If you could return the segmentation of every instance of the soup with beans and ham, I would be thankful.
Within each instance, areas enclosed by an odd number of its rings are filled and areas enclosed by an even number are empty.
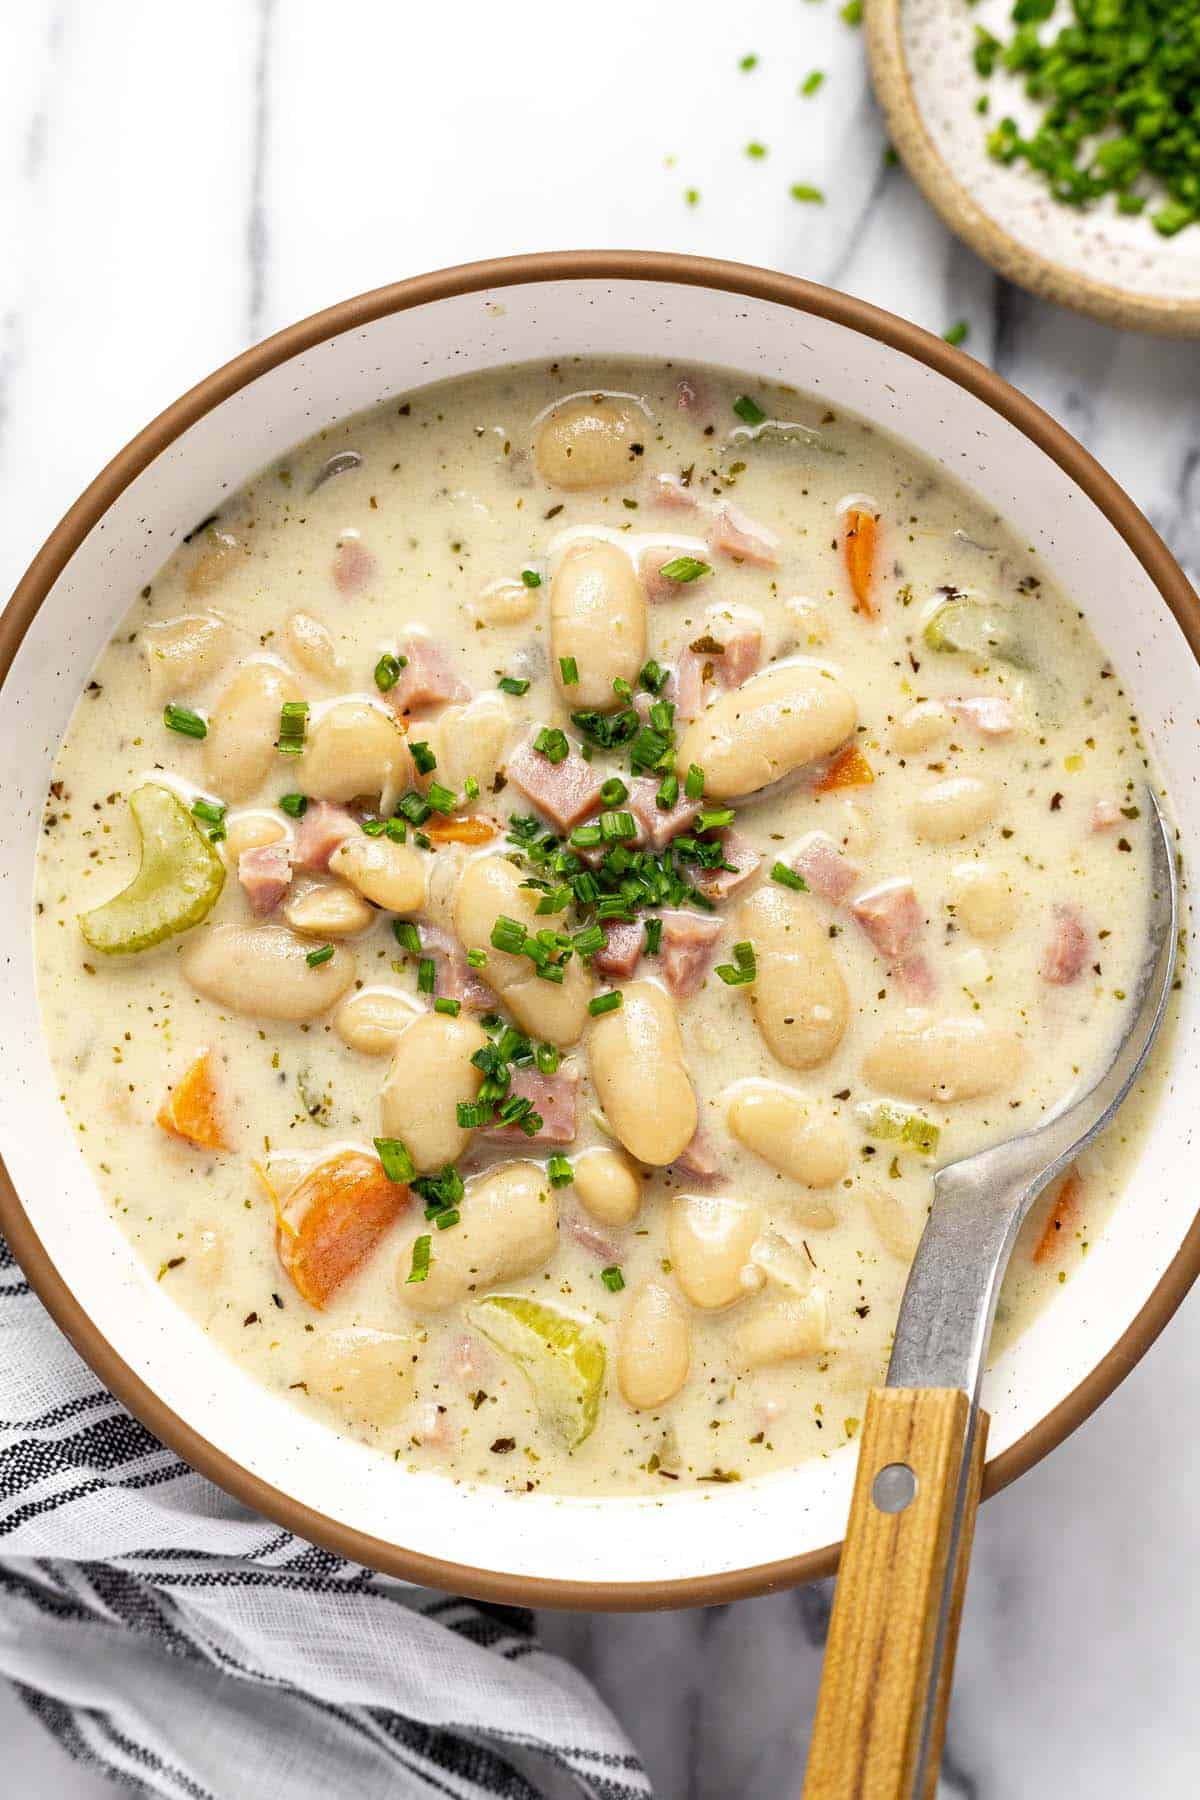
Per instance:
[[[707,369],[567,361],[470,377],[398,398],[303,445],[196,526],[125,615],[75,712],[46,805],[36,920],[45,1025],[67,1110],[102,1197],[161,1287],[256,1378],[397,1462],[524,1490],[649,1493],[760,1476],[845,1444],[880,1376],[936,1166],[1027,1127],[1093,1076],[1122,1023],[1140,953],[1148,883],[1145,751],[1117,669],[1011,526],[901,443],[802,394]],[[1125,1175],[1149,1097],[1145,1090],[1029,1221],[1005,1289],[999,1331],[1012,1335],[1079,1266]]]

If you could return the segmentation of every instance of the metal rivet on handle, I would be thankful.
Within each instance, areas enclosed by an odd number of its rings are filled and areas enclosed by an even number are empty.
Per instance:
[[[915,1497],[917,1490],[917,1478],[911,1467],[903,1463],[891,1463],[879,1470],[872,1484],[871,1497],[875,1506],[884,1513],[896,1514],[905,1510]]]

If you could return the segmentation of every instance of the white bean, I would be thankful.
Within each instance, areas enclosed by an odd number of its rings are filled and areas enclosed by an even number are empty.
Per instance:
[[[622,988],[622,1006],[596,1019],[587,1042],[589,1065],[597,1095],[612,1131],[635,1158],[653,1165],[668,1165],[681,1153],[695,1134],[698,1120],[697,1100],[686,1068],[677,1014],[671,998],[653,981],[635,981]]]
[[[445,1232],[435,1232],[428,1275],[424,1282],[408,1284],[409,1257],[402,1257],[398,1272],[401,1298],[406,1305],[422,1312],[442,1311],[491,1286],[519,1278],[546,1265],[557,1248],[557,1201],[539,1165],[523,1161],[500,1166],[468,1183],[461,1207],[461,1223]]]
[[[574,1187],[582,1205],[592,1217],[605,1224],[622,1225],[632,1222],[639,1210],[641,1199],[641,1182],[635,1169],[623,1152],[602,1147],[584,1151],[573,1159]]]
[[[474,1102],[484,1077],[470,1058],[490,1042],[480,1025],[464,1016],[454,1017],[430,1011],[419,1014],[398,1038],[380,1099],[383,1135],[403,1140],[419,1172],[429,1172],[459,1160],[470,1138],[470,1131],[457,1123],[457,1106]]]
[[[354,890],[339,883],[315,883],[304,887],[292,889],[284,907],[284,917],[289,927],[303,935],[322,939],[355,935],[370,927],[377,915],[371,906]]]
[[[490,626],[509,626],[521,623],[530,618],[539,607],[541,599],[540,589],[528,587],[523,581],[511,578],[502,578],[492,582],[482,590],[469,609],[475,618]]]
[[[404,736],[388,712],[368,700],[345,700],[334,703],[311,725],[300,766],[298,786],[312,798],[346,802],[358,796],[395,796],[412,785],[412,763]]]
[[[188,571],[185,581],[187,595],[194,598],[206,595],[221,585],[228,579],[240,557],[248,552],[235,535],[227,530],[210,527],[201,541],[196,559]]]
[[[188,1266],[191,1277],[206,1293],[215,1293],[223,1280],[226,1263],[226,1249],[224,1240],[219,1231],[211,1227],[197,1227],[185,1241]]]
[[[329,862],[330,871],[351,885],[363,899],[394,913],[405,914],[415,912],[424,906],[426,897],[426,857],[411,844],[396,842],[384,836],[375,837],[359,834],[346,840],[333,852]]]
[[[410,996],[400,990],[380,986],[365,988],[344,1001],[333,1020],[334,1028],[349,1048],[367,1055],[391,1054],[401,1034],[422,1010]]]
[[[465,868],[455,897],[454,928],[465,949],[483,951],[487,960],[477,971],[513,1014],[517,1023],[525,1030],[561,1047],[577,1042],[588,1019],[587,1006],[593,991],[592,978],[577,956],[567,964],[561,986],[538,978],[530,958],[494,949],[490,937],[497,919],[504,915],[522,924],[530,932],[556,924],[556,918],[536,915],[537,893],[520,887],[525,874],[503,856],[489,855],[473,859]]]
[[[864,1190],[864,1197],[872,1223],[883,1247],[894,1257],[906,1264],[911,1261],[916,1249],[921,1227],[895,1192],[870,1184]]]
[[[1017,898],[1010,879],[999,867],[986,863],[968,863],[959,865],[952,871],[951,888],[954,917],[971,936],[986,941],[993,941],[1007,934],[1016,922],[1018,909]]]
[[[651,1278],[636,1289],[631,1296],[620,1326],[617,1355],[618,1383],[627,1404],[638,1409],[653,1409],[664,1405],[681,1389],[686,1379],[690,1361],[690,1336],[687,1318],[674,1294],[662,1283]]]
[[[682,778],[693,762],[704,770],[706,797],[724,800],[748,794],[835,749],[854,729],[858,711],[852,694],[835,675],[809,664],[791,663],[770,668],[719,697],[687,729],[677,755],[677,769]]]
[[[434,780],[461,794],[469,778],[475,780],[483,794],[490,793],[497,769],[502,765],[513,726],[513,715],[502,693],[486,690],[466,704],[446,707],[436,718],[413,728],[414,739],[427,741],[436,759],[436,769],[417,780],[422,789]]]
[[[149,677],[151,699],[158,704],[186,695],[219,673],[229,659],[234,647],[234,634],[228,622],[213,612],[188,615],[144,627],[140,635],[141,646]]]
[[[726,1117],[732,1134],[750,1150],[791,1179],[813,1188],[828,1187],[845,1173],[850,1161],[850,1142],[839,1120],[825,1109],[815,1106],[797,1091],[766,1081],[746,1081],[733,1089]]]
[[[818,1353],[827,1348],[829,1343],[828,1299],[822,1290],[814,1288],[802,1297],[777,1298],[766,1300],[742,1317],[734,1334],[734,1358],[739,1367],[748,1370]]]
[[[202,994],[234,1013],[295,1022],[315,1019],[338,1001],[355,980],[355,962],[352,953],[339,945],[332,957],[314,968],[306,962],[313,945],[280,926],[223,924],[208,927],[192,936],[184,948],[180,964],[185,978]]]
[[[300,697],[293,677],[274,663],[258,660],[243,664],[223,692],[210,717],[202,751],[207,781],[217,793],[228,799],[241,799],[260,785],[280,759],[276,750],[283,704]]]
[[[833,955],[827,931],[806,896],[765,885],[741,905],[740,935],[754,944],[758,976],[746,989],[758,1028],[775,1057],[792,1069],[811,1069],[828,1060],[840,1042],[847,1024],[849,1004],[845,982]]]
[[[678,1197],[671,1204],[668,1220],[668,1247],[672,1270],[686,1299],[704,1310],[725,1308],[762,1283],[762,1277],[751,1264],[751,1249],[763,1229],[764,1213],[760,1204],[730,1194],[697,1194]]]
[[[795,1294],[806,1295],[812,1284],[812,1266],[798,1250],[778,1233],[768,1230],[756,1239],[750,1250],[750,1261],[765,1277]]]
[[[944,739],[950,732],[952,720],[949,710],[941,701],[925,700],[916,703],[894,720],[891,731],[892,741],[898,749],[907,752],[921,751]]]
[[[227,820],[227,835],[223,847],[229,867],[236,870],[241,854],[247,850],[279,842],[288,836],[287,830],[280,820],[272,814],[264,811],[246,811]]]
[[[614,709],[622,704],[612,685],[617,678],[633,684],[646,660],[646,602],[631,559],[616,545],[603,541],[572,544],[563,554],[552,578],[550,600],[551,657],[553,669],[566,703],[575,708]],[[564,687],[560,662],[562,658],[575,658],[578,681]]]
[[[1021,1045],[1012,1032],[979,1019],[949,1018],[926,1025],[895,1028],[885,1033],[865,1056],[863,1067],[869,1081],[880,1091],[907,1099],[946,1103],[975,1098],[1013,1087],[1021,1062]]]
[[[284,635],[289,652],[296,662],[305,672],[319,680],[332,684],[340,678],[343,666],[336,650],[332,636],[325,624],[315,615],[298,609],[290,615],[284,625]]]
[[[380,1427],[393,1424],[412,1399],[416,1345],[409,1335],[356,1326],[322,1332],[311,1344],[304,1361],[304,1379],[308,1394],[331,1402],[348,1421]]]
[[[926,789],[913,804],[911,815],[913,829],[918,837],[932,842],[945,843],[963,839],[977,833],[992,820],[999,803],[999,789],[988,779],[969,776],[948,777]]]
[[[552,485],[572,491],[593,487],[611,487],[631,483],[639,472],[641,459],[631,446],[645,440],[652,422],[637,404],[620,396],[596,394],[567,399],[547,416],[538,430],[534,450],[539,474]]]

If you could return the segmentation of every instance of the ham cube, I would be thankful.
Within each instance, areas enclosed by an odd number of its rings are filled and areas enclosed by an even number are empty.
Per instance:
[[[803,877],[810,891],[839,904],[860,881],[862,871],[841,852],[833,839],[826,833],[817,831],[806,835],[791,857],[791,867]]]
[[[626,979],[631,976],[641,956],[645,941],[644,925],[639,921],[627,922],[617,921],[604,923],[605,945],[591,957],[593,968],[606,975],[620,979]]]
[[[732,869],[703,869],[693,865],[687,865],[687,874],[693,885],[706,899],[718,903],[726,901],[752,879],[761,864],[762,857],[731,827],[720,834],[725,861],[733,865]]]
[[[680,656],[676,686],[677,711],[684,719],[694,719],[713,698],[717,689],[728,690],[739,686],[759,669],[761,660],[763,636],[761,619],[750,611],[710,616],[703,631]]]
[[[490,1011],[495,1003],[495,997],[482,979],[466,960],[466,952],[455,935],[442,926],[422,924],[419,928],[422,953],[432,958],[437,966],[435,976],[435,994],[440,997],[456,999],[469,1011]]]
[[[502,1126],[497,1123],[485,1128],[485,1136],[507,1142],[520,1141],[562,1145],[574,1141],[577,1129],[576,1120],[578,1076],[575,1072],[560,1068],[554,1075],[544,1075],[534,1067],[513,1069],[508,1098],[521,1097],[529,1099],[534,1112],[542,1117],[542,1126],[531,1136],[522,1131],[519,1124]]]
[[[688,539],[673,546],[655,545],[643,551],[638,560],[638,573],[646,600],[655,604],[680,598],[691,592],[691,584],[679,582],[661,573],[664,566],[683,556],[704,557],[706,549],[703,543],[694,539]]]
[[[507,779],[521,789],[533,805],[562,832],[570,830],[598,806],[603,778],[574,750],[561,762],[555,764],[533,748],[535,733],[531,732],[509,755],[505,767]]]
[[[667,507],[678,510],[697,510],[701,504],[699,496],[678,476],[667,473],[660,473],[652,477],[650,485],[652,499]]]
[[[470,700],[471,691],[455,672],[443,647],[435,639],[413,633],[401,646],[401,653],[407,660],[398,680],[386,697],[394,712],[407,714],[424,705],[440,705]]]
[[[360,827],[352,815],[343,807],[331,802],[310,802],[299,824],[294,848],[293,861],[296,868],[308,871],[322,871],[328,868],[331,856],[341,843],[358,833]]]
[[[1089,955],[1090,936],[1075,907],[1059,904],[1054,906],[1052,929],[1044,954],[1040,972],[1044,980],[1053,985],[1069,985],[1078,978]]]
[[[937,981],[928,959],[921,952],[911,952],[901,957],[895,966],[893,972],[906,996],[916,1004],[924,1005],[932,1001],[937,989]]]
[[[951,700],[947,703],[955,716],[964,719],[983,735],[989,737],[999,737],[1009,735],[1015,729],[1016,715],[1011,702],[1002,696],[988,695]]]
[[[721,1164],[711,1143],[701,1125],[672,1166],[675,1171],[705,1181],[713,1179],[722,1173]]]
[[[712,552],[767,569],[777,565],[778,538],[766,528],[735,507],[725,504],[717,508],[709,540]]]
[[[880,956],[887,962],[895,962],[909,951],[923,928],[924,918],[911,883],[904,877],[881,883],[861,894],[850,904],[850,910]]]
[[[1090,829],[1094,832],[1102,832],[1115,828],[1120,822],[1121,814],[1119,806],[1112,799],[1102,798],[1096,802],[1090,819]]]
[[[562,1223],[568,1235],[607,1266],[618,1265],[621,1260],[621,1247],[592,1224],[573,1211],[564,1216]]]
[[[681,789],[680,797],[672,808],[665,810],[658,806],[656,797],[660,783],[654,779],[642,777],[633,780],[629,785],[629,795],[626,805],[641,827],[645,843],[656,852],[664,849],[669,842],[691,825],[701,808],[701,802],[688,800]]]
[[[284,841],[245,849],[239,857],[237,875],[251,908],[257,917],[265,917],[273,911],[283,898],[292,881],[292,855],[290,846]]]
[[[696,992],[705,978],[711,965],[714,946],[722,928],[721,921],[711,916],[681,910],[663,912],[660,957],[663,975],[670,993],[677,1000],[686,999]]]
[[[343,597],[349,598],[362,592],[375,577],[378,567],[377,560],[362,542],[357,532],[348,530],[338,540],[332,565],[333,580],[338,591]]]

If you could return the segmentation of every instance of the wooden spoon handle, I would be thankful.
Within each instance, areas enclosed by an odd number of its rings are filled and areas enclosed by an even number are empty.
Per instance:
[[[931,1800],[936,1787],[957,1636],[981,1483],[988,1421],[981,1411],[971,1433],[969,1396],[959,1389],[880,1389],[869,1395],[850,1516],[842,1552],[804,1788],[804,1800]],[[916,1790],[925,1714],[933,1706],[924,1779]],[[947,1590],[949,1595],[940,1650],[939,1632]]]

